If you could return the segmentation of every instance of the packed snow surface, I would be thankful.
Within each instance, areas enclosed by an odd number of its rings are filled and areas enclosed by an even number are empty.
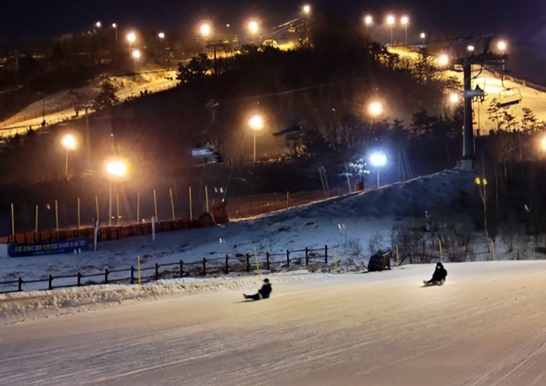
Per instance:
[[[441,287],[422,287],[422,280],[431,277],[434,265],[405,266],[389,271],[371,273],[317,274],[298,272],[267,275],[273,286],[272,298],[256,302],[243,301],[242,292],[251,293],[261,285],[258,277],[204,279],[135,286],[91,287],[50,292],[24,293],[1,297],[3,324],[0,328],[0,377],[2,385],[288,385],[543,385],[546,381],[546,310],[544,306],[546,271],[545,261],[491,261],[468,263],[447,263],[448,281]],[[25,322],[15,320],[9,313],[23,316]]]

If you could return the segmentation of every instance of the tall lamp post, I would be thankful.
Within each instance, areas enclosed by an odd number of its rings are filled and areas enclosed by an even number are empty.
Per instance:
[[[424,49],[425,47],[425,42],[426,36],[425,32],[421,32],[420,35],[421,40],[422,38],[422,45]]]
[[[117,56],[118,35],[118,26],[115,22],[114,24],[113,22],[112,27],[114,30],[114,51],[113,49],[114,54],[114,58],[118,57]]]
[[[370,156],[369,158],[370,164],[376,168],[377,174],[377,187],[380,187],[380,168],[386,165],[387,161],[387,158],[385,154],[381,152],[373,152]]]
[[[255,20],[250,20],[247,25],[248,31],[253,38],[252,41],[253,44],[256,44],[256,37],[258,34],[260,30],[260,28],[259,23]]]
[[[141,58],[141,54],[140,50],[136,49],[132,51],[132,56],[134,63],[133,62],[134,72],[134,77],[136,80],[137,67],[137,63],[140,58]]]
[[[389,25],[390,29],[390,44],[392,47],[393,43],[393,26],[395,23],[395,17],[392,15],[388,15],[386,19],[387,25]]]
[[[374,119],[383,113],[383,105],[379,102],[376,101],[369,104],[368,108],[368,112],[371,118],[370,121],[370,125],[367,143],[366,144],[367,147],[370,141]]]
[[[110,177],[109,192],[109,226],[113,225],[112,224],[112,204],[113,184],[114,180],[118,180],[121,177],[126,176],[128,167],[127,163],[121,160],[115,160],[107,163],[106,166],[106,171]],[[118,215],[117,222],[119,226],[120,220]]]
[[[69,159],[68,155],[69,151],[74,150],[75,150],[77,146],[77,142],[75,137],[71,134],[67,134],[61,139],[61,143],[65,150],[65,177],[67,180],[69,176],[68,171],[68,159]]]
[[[253,130],[253,162],[255,165],[256,161],[256,132],[262,130],[264,125],[264,123],[263,119],[261,115],[255,114],[249,119],[248,123],[249,127]]]
[[[409,17],[407,16],[402,16],[400,20],[402,25],[404,26],[405,34],[405,44],[407,47],[408,41],[408,37],[407,30],[409,22]]]
[[[132,47],[136,40],[136,33],[134,32],[129,32],[126,37],[127,40],[129,44],[129,49],[131,52],[132,48]]]
[[[364,18],[364,22],[366,31],[368,31],[368,28],[372,25],[373,21],[373,17],[370,15],[366,15]]]
[[[311,12],[311,7],[309,4],[305,4],[302,8],[303,13],[305,16],[305,37],[307,45],[310,49],[311,45],[310,28],[309,24],[309,20]]]
[[[206,54],[206,50],[207,42],[208,39],[212,33],[212,28],[210,24],[206,22],[201,24],[199,28],[199,32],[204,42],[204,46],[203,44],[205,54]]]

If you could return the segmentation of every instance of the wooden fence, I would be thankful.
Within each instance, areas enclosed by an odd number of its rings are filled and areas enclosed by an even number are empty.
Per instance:
[[[311,263],[328,264],[329,255],[327,244],[324,248],[314,249],[307,248],[299,250],[287,250],[281,253],[266,253],[260,256],[252,254],[248,254],[215,258],[204,258],[198,261],[186,262],[182,260],[172,263],[156,264],[152,266],[140,268],[140,276],[141,282],[148,282],[160,280],[187,277],[202,277],[212,274],[227,274],[234,272],[249,273],[257,268],[269,270],[273,267],[286,268],[296,265],[307,266]],[[25,279],[20,277],[16,280],[0,282],[0,293],[20,292],[25,290],[52,290],[56,288],[77,287],[104,284],[133,284],[138,283],[138,269],[132,266],[124,269],[108,270],[90,274],[77,273],[72,275],[58,275],[46,274],[47,278],[37,279]],[[24,286],[41,283],[45,285],[35,285],[28,289]]]

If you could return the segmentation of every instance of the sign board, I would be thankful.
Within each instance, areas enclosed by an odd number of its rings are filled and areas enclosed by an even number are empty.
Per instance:
[[[8,245],[8,256],[13,257],[18,257],[33,256],[55,254],[72,253],[75,251],[88,250],[89,246],[89,241],[87,238],[53,242],[42,244],[18,244],[16,243]]]
[[[213,157],[214,155],[214,149],[212,148],[195,148],[193,149],[192,150],[192,157],[195,158],[204,158]]]

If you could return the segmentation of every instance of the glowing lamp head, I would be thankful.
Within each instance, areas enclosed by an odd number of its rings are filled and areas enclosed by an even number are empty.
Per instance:
[[[373,17],[371,15],[367,15],[364,17],[364,21],[366,25],[371,25],[373,22]]]
[[[158,38],[160,39],[164,39],[165,37],[165,33],[163,32],[159,32],[158,34]]]
[[[106,168],[107,172],[111,175],[116,177],[120,177],[126,175],[127,171],[127,165],[125,162],[121,161],[117,160],[119,161],[111,161],[107,163]]]
[[[394,25],[395,23],[395,17],[392,15],[388,15],[386,19],[387,24],[390,26]]]
[[[438,57],[438,61],[441,66],[445,66],[449,64],[449,56],[446,54],[442,54]]]
[[[206,23],[202,23],[199,29],[200,34],[204,37],[206,37],[210,36],[212,32],[212,28],[210,24]]]
[[[459,95],[455,93],[452,93],[449,98],[450,102],[454,104],[459,102]]]
[[[401,24],[405,26],[409,24],[409,17],[407,16],[402,16],[400,20]]]
[[[252,20],[248,23],[247,28],[248,26],[248,31],[252,34],[257,34],[259,31],[259,25],[257,21],[253,20]]]
[[[420,38],[423,39],[427,36],[426,35],[423,31],[420,35]]]
[[[61,142],[63,146],[64,147],[68,150],[73,150],[75,149],[77,145],[76,140],[74,136],[70,134],[66,134],[62,139]]]
[[[311,6],[309,4],[305,4],[302,8],[303,12],[307,15],[310,14],[311,10]]]
[[[387,158],[385,154],[380,152],[373,152],[369,157],[370,164],[375,167],[381,167],[385,166],[387,162]]]
[[[506,42],[503,41],[499,41],[497,44],[498,49],[504,52],[506,50],[507,46]]]
[[[132,56],[134,59],[138,59],[141,58],[141,54],[140,50],[137,49],[132,51]]]
[[[369,105],[368,110],[370,114],[371,115],[375,117],[383,113],[383,107],[381,103],[379,102],[373,102]]]
[[[263,119],[260,115],[256,114],[249,119],[248,123],[250,128],[256,131],[258,131],[262,129],[264,125],[264,123]]]
[[[136,34],[133,32],[129,32],[127,35],[127,41],[130,43],[134,43],[136,40]]]

